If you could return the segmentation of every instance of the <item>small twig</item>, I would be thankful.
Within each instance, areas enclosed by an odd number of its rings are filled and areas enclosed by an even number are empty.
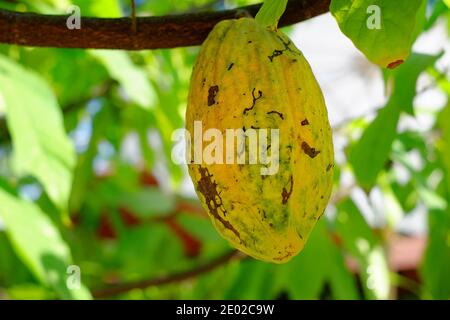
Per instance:
[[[135,0],[131,0],[132,18],[132,30],[133,34],[136,34],[137,32],[137,24],[136,13],[136,9]]]
[[[108,288],[96,290],[93,290],[93,294],[94,298],[105,298],[128,292],[134,289],[145,289],[149,287],[185,281],[200,275],[211,271],[235,259],[241,259],[247,256],[235,250],[225,254],[206,264],[184,272],[175,273],[171,275],[153,278],[129,283],[121,284]]]

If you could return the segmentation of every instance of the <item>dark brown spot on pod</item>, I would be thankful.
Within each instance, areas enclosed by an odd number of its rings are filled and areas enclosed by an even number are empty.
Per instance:
[[[218,221],[227,229],[234,233],[235,236],[242,242],[240,238],[240,234],[234,227],[230,222],[220,215],[219,210],[225,217],[227,212],[223,205],[223,202],[220,196],[217,183],[212,179],[213,177],[209,172],[207,168],[199,167],[199,172],[201,176],[197,183],[197,189],[203,196],[208,207],[208,210],[212,217]]]
[[[301,125],[304,126],[309,125],[309,123],[308,119],[305,118],[302,122],[301,120]]]
[[[290,177],[290,187],[288,192],[286,188],[283,188],[282,193],[282,204],[286,204],[290,197],[293,191],[293,186],[294,182],[292,174]]]
[[[219,91],[219,86],[215,85],[216,86],[211,86],[208,91],[208,106],[210,106],[214,105],[216,101],[215,100],[216,96]]]
[[[309,156],[309,157],[314,158],[321,152],[317,150],[316,149],[309,146],[308,143],[304,142],[302,142],[302,150],[305,151],[303,152]]]

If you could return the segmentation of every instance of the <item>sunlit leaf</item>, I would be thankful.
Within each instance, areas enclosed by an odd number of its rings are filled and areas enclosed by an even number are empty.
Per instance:
[[[357,206],[351,200],[347,200],[338,205],[338,214],[336,222],[337,231],[343,243],[344,248],[358,261],[360,274],[362,279],[363,287],[367,298],[372,299],[388,299],[390,287],[389,271],[384,250],[381,245],[364,219],[361,215]]]
[[[450,299],[450,273],[447,271],[450,270],[450,211],[434,210],[429,213],[429,227],[430,231],[429,238],[422,268],[422,272],[426,288],[433,299],[442,299],[446,300]]]
[[[287,265],[287,285],[289,293],[292,299],[319,299],[325,285],[329,281],[334,298],[339,299],[357,299],[358,296],[355,282],[346,267],[341,253],[336,246],[331,240],[330,235],[327,230],[325,220],[322,220],[317,224],[310,237],[303,251]]]
[[[237,274],[229,290],[224,298],[227,299],[267,299],[274,298],[267,294],[269,294],[273,285],[275,284],[274,269],[273,265],[254,260],[245,260],[240,263],[238,276]]]
[[[0,188],[0,216],[5,224],[7,234],[16,252],[23,262],[27,265],[38,280],[52,288],[64,299],[89,299],[91,294],[80,284],[79,288],[68,289],[67,282],[69,275],[67,271],[69,266],[72,265],[70,250],[66,243],[62,238],[59,232],[52,222],[35,204],[22,200]]]
[[[13,140],[16,165],[19,171],[36,176],[43,185],[53,202],[60,208],[64,210],[67,208],[72,179],[72,172],[75,160],[75,154],[74,149],[65,132],[62,114],[55,97],[44,81],[36,74],[26,70],[11,60],[0,55],[0,101],[3,99],[7,114],[7,122]]]
[[[437,147],[440,153],[442,160],[443,167],[447,173],[445,174],[448,193],[450,193],[450,124],[448,120],[450,117],[450,103],[442,111],[439,116],[438,120],[438,124],[441,131],[442,137],[438,143]]]
[[[420,54],[413,54],[407,62],[392,73],[393,92],[386,106],[379,111],[377,117],[364,132],[362,136],[354,146],[350,149],[349,161],[353,167],[357,179],[360,185],[366,189],[370,189],[374,184],[379,173],[382,169],[389,156],[392,144],[397,134],[397,126],[402,110],[413,114],[413,101],[416,91],[416,83],[419,76],[426,68],[430,66],[440,57]]]
[[[382,67],[394,68],[405,61],[409,55],[419,27],[424,20],[426,3],[424,0],[332,0],[330,10],[336,19],[342,32],[350,38],[358,49],[360,49],[368,58],[368,59]]]

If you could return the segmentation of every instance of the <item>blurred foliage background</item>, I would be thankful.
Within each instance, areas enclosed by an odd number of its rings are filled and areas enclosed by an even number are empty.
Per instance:
[[[172,132],[183,125],[191,70],[199,47],[133,52],[30,48],[0,45],[0,299],[87,299],[92,298],[137,299],[450,299],[450,105],[426,111],[413,104],[418,76],[424,76],[445,95],[450,95],[450,82],[446,72],[435,66],[441,57],[415,54],[397,71],[383,72],[387,93],[394,82],[395,90],[377,117],[359,117],[333,126],[342,156],[337,158],[334,194],[326,215],[316,227],[304,251],[286,265],[276,265],[259,262],[236,253],[215,231],[193,192],[185,168],[171,162]],[[106,0],[0,0],[0,7],[16,11],[63,14],[71,4],[79,5],[83,16],[118,17],[130,15],[130,1]],[[140,15],[158,15],[230,8],[259,1],[165,0],[135,1]],[[398,232],[396,224],[418,208],[426,213],[426,232],[418,235]],[[445,1],[429,1],[424,32],[438,22],[447,23],[450,15]],[[397,124],[404,118],[416,117],[417,112],[426,112],[433,120],[433,129],[425,131],[402,129]],[[369,207],[374,193],[382,195],[381,210],[384,216],[383,223],[373,224],[362,213],[361,199]],[[76,288],[78,270],[81,276],[82,287]]]

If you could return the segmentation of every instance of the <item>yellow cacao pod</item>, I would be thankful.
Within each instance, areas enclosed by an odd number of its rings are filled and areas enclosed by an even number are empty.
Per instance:
[[[193,70],[186,117],[186,128],[191,138],[187,149],[188,169],[199,198],[218,232],[236,248],[257,259],[278,263],[285,263],[301,251],[312,229],[325,210],[332,188],[333,166],[333,154],[332,133],[322,92],[305,57],[281,31],[272,31],[262,27],[251,17],[219,22],[204,42]],[[264,136],[257,135],[259,152],[266,150],[274,156],[270,165],[274,168],[279,161],[276,173],[262,174],[264,168],[268,168],[267,162],[261,163],[250,159],[252,148],[247,135],[244,145],[237,137],[246,133],[250,129],[257,131],[279,129],[278,152],[275,148],[276,139],[267,133],[267,143],[263,144]],[[236,161],[239,153],[249,155],[245,163]],[[226,130],[235,130],[236,135],[231,144]],[[227,151],[233,147],[237,155],[233,162]],[[202,159],[210,153],[212,159]],[[206,146],[196,150],[199,145]],[[214,130],[207,134],[208,129]]]

